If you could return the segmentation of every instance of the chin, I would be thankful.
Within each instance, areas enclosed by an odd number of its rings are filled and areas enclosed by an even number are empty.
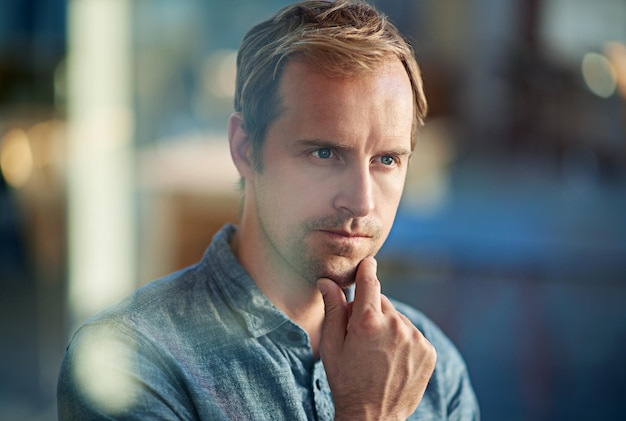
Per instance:
[[[342,290],[347,290],[354,286],[355,282],[354,278],[351,280],[345,280],[335,281],[336,284],[339,285]]]
[[[332,280],[343,289],[346,289],[354,285],[357,268],[355,265],[354,267],[342,270],[331,270],[321,276]]]

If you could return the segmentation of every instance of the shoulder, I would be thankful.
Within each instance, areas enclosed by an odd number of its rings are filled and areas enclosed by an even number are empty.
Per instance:
[[[196,277],[197,268],[193,266],[153,281],[139,288],[120,302],[93,315],[83,322],[74,333],[67,348],[66,358],[87,354],[87,350],[115,348],[114,355],[122,350],[129,355],[156,353],[156,344],[163,343],[164,335],[175,334],[179,329],[171,329],[175,324],[179,324],[192,311],[199,296],[196,291],[199,287]]]
[[[427,391],[428,398],[437,406],[442,407],[448,419],[471,420],[479,419],[479,409],[477,400],[464,359],[454,344],[442,330],[430,319],[420,311],[399,301],[391,300],[398,311],[406,316],[416,326],[435,348],[437,352],[437,359],[436,368]]]
[[[153,281],[139,288],[120,302],[92,316],[81,325],[74,336],[74,340],[90,331],[99,329],[104,326],[123,335],[132,336],[135,340],[159,343],[163,346],[176,343],[189,337],[201,336],[205,338],[213,337],[223,334],[225,330],[232,331],[237,327],[238,321],[232,314],[212,273],[203,265],[197,264]]]
[[[199,272],[197,264],[148,283],[140,287],[127,297],[118,303],[99,312],[87,319],[83,325],[89,325],[105,323],[114,324],[125,324],[130,326],[157,323],[161,323],[163,319],[170,317],[169,312],[180,312],[182,308],[190,312],[194,307],[194,303],[207,294],[207,281]]]
[[[423,313],[417,309],[395,299],[390,299],[397,310],[408,318],[436,348],[438,352],[450,352],[459,354],[454,345],[444,332],[440,329],[438,325]]]
[[[431,343],[435,348],[437,352],[437,370],[446,377],[454,377],[466,375],[467,369],[464,361],[460,353],[455,345],[437,324],[420,311],[410,306],[395,300],[391,300],[398,311],[406,316],[422,333]]]
[[[446,349],[454,346],[450,340],[437,324],[419,310],[409,305],[394,299],[390,299],[393,304],[398,311],[403,314],[423,333],[426,338],[432,342],[437,342],[437,344],[433,343],[433,345],[439,344]]]
[[[58,378],[57,393],[60,419],[88,419],[124,414],[136,415],[138,419],[192,419],[190,408],[194,407],[186,391],[186,371],[208,361],[207,354],[223,342],[224,332],[237,335],[237,323],[230,319],[209,276],[199,266],[193,266],[145,285],[118,304],[100,312],[87,320],[76,331],[67,348]]]

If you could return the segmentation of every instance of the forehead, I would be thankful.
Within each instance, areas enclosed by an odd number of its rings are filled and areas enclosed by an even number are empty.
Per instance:
[[[410,80],[406,71],[399,59],[395,58],[382,64],[374,70],[352,76],[338,76],[309,62],[295,59],[291,60],[285,65],[279,85],[279,94],[281,106],[281,113],[276,123],[284,130],[314,132],[323,134],[326,129],[334,135],[345,133],[346,136],[360,136],[369,135],[402,137],[410,141],[413,118],[413,97]]]
[[[320,90],[327,86],[331,86],[336,89],[340,87],[345,87],[375,83],[377,84],[386,83],[385,88],[392,92],[413,94],[411,84],[407,71],[401,61],[396,56],[391,56],[386,60],[369,68],[358,68],[351,70],[339,64],[325,67],[309,59],[296,56],[288,60],[282,72],[278,87],[282,97],[296,90],[294,97],[299,98],[299,95],[309,93],[319,96]]]

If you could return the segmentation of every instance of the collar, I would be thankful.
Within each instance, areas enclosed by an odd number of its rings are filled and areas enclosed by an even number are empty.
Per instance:
[[[226,224],[214,236],[202,259],[201,264],[208,273],[212,273],[208,278],[215,282],[222,293],[227,305],[242,316],[248,331],[250,335],[256,338],[268,334],[282,325],[290,321],[288,317],[268,300],[247,272],[240,264],[231,249],[230,243],[238,227],[231,224]]]

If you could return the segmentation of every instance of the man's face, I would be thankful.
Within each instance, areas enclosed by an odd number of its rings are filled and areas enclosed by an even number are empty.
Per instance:
[[[247,200],[253,200],[260,238],[272,264],[281,271],[299,276],[312,283],[321,277],[328,277],[344,288],[353,283],[357,265],[365,257],[375,255],[385,240],[391,228],[403,189],[411,148],[411,131],[413,116],[413,99],[409,78],[399,60],[390,62],[373,74],[349,79],[330,78],[304,62],[292,61],[286,65],[280,85],[283,112],[269,128],[262,149],[263,170],[255,172],[252,180],[248,180]]]

